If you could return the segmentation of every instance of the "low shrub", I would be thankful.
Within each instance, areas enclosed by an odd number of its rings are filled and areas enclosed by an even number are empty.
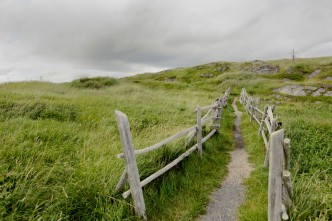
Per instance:
[[[301,73],[292,73],[284,72],[284,73],[268,75],[264,75],[263,77],[265,78],[272,79],[287,79],[285,78],[296,81],[301,81],[305,80],[306,76]]]
[[[83,78],[76,80],[72,81],[71,86],[78,88],[79,88],[98,89],[106,87],[112,86],[118,83],[117,79],[109,77],[97,77],[93,78]]]
[[[310,74],[315,70],[312,66],[303,64],[298,64],[292,67],[287,70],[286,69],[286,73],[301,74],[306,75]]]

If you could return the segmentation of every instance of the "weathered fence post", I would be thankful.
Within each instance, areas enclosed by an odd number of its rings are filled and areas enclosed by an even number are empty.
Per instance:
[[[146,213],[145,204],[144,200],[143,193],[140,183],[140,179],[136,160],[130,132],[130,127],[127,116],[123,113],[119,111],[115,111],[116,116],[122,144],[125,159],[126,163],[126,173],[128,177],[128,180],[133,201],[134,205],[135,212],[141,217],[145,220],[147,220]]]
[[[241,89],[240,100],[240,104],[241,104],[245,103],[243,102],[244,94],[244,88]]]
[[[252,122],[254,111],[254,100],[252,99],[250,99],[250,105],[249,109],[250,113],[250,124]]]
[[[259,114],[258,110],[260,105],[260,98],[257,98],[256,101],[256,118],[259,119]]]
[[[126,168],[125,168],[122,174],[118,183],[117,183],[115,191],[117,192],[122,189],[124,188],[128,178],[127,173],[127,172]]]
[[[285,159],[284,157],[285,170],[289,171],[290,169],[290,140],[289,138],[285,138],[284,143],[284,155]]]
[[[292,204],[293,198],[293,188],[291,183],[291,179],[290,177],[291,175],[289,171],[285,170],[284,169],[282,176],[283,174],[282,180],[283,178],[283,195],[282,193],[283,202],[287,207],[287,209],[289,209],[291,208],[293,203]]]
[[[201,109],[199,106],[196,108],[197,120],[197,147],[199,155],[202,156],[202,134],[201,117]]]
[[[284,140],[284,147],[283,145],[284,151],[284,162],[283,181],[283,201],[286,206],[288,210],[292,207],[293,201],[293,189],[291,181],[291,173],[289,172],[290,168],[290,139],[286,138]]]
[[[262,117],[261,122],[258,133],[258,135],[260,135],[262,130],[263,130],[263,128],[266,116],[267,116],[267,111],[268,107],[269,106],[265,105]]]
[[[213,124],[216,130],[219,132],[220,129],[222,109],[224,105],[223,104],[224,97],[221,97],[223,98],[219,100],[217,104],[219,105],[216,108],[216,116],[214,120]]]
[[[282,167],[284,139],[284,130],[282,129],[272,133],[270,138],[270,148],[269,150],[270,154],[269,165],[270,163],[269,170],[269,175],[268,198],[268,221],[280,221],[282,212]]]

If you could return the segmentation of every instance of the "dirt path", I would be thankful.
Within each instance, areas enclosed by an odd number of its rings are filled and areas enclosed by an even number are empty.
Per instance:
[[[234,124],[234,132],[236,147],[231,153],[231,161],[227,168],[229,172],[227,177],[222,183],[220,188],[218,189],[211,195],[209,204],[207,208],[207,214],[206,214],[198,218],[199,221],[214,221],[218,220],[229,221],[233,221],[237,220],[236,217],[237,210],[239,206],[243,201],[244,195],[244,188],[242,184],[243,179],[247,178],[250,174],[252,168],[248,161],[248,156],[244,148],[243,139],[240,132],[240,119],[243,112],[239,112],[236,106],[236,98],[232,105],[234,109],[236,117]]]

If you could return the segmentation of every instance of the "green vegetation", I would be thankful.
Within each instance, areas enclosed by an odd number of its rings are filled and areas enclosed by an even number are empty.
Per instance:
[[[265,78],[274,79],[287,79],[297,81],[301,81],[305,80],[306,76],[305,76],[301,73],[282,73],[278,74],[268,75],[264,76]]]
[[[284,82],[276,80],[273,82],[267,82],[271,88],[265,88],[253,87],[255,80],[258,81],[259,75],[256,79],[249,81],[246,87],[253,96],[263,98],[262,106],[265,104],[277,104],[276,110],[277,116],[283,123],[287,137],[291,138],[291,171],[295,197],[294,202],[294,206],[291,212],[291,220],[331,220],[332,218],[332,150],[331,142],[332,132],[331,128],[332,122],[332,99],[329,97],[311,97],[310,95],[303,97],[284,96],[281,100],[271,96],[275,93],[271,89],[282,86]],[[244,136],[246,148],[250,155],[250,159],[255,168],[251,176],[246,182],[247,189],[246,201],[241,207],[239,213],[240,220],[267,220],[267,190],[268,170],[263,166],[264,158],[264,146],[262,138],[257,136],[257,131],[258,127],[255,123],[250,124],[248,115],[245,114],[242,118],[243,120],[241,128]],[[331,87],[331,85],[326,85],[326,81],[318,81],[328,76],[331,77],[331,69],[327,69],[326,63],[321,63],[316,58],[316,63],[312,63],[311,59],[300,61],[311,66],[312,70],[321,68],[322,72],[318,76],[310,80],[306,80],[300,83],[307,85],[321,86]],[[273,76],[264,76],[265,79],[277,79],[282,74],[276,74]]]
[[[148,87],[126,80],[120,80],[119,84],[95,90],[73,87],[69,84],[57,84],[34,82],[11,83],[0,85],[0,137],[1,141],[0,156],[0,217],[5,220],[60,220],[136,220],[133,210],[131,200],[124,200],[120,194],[113,192],[124,168],[124,161],[116,158],[116,154],[120,153],[122,148],[115,118],[114,109],[120,110],[128,115],[135,148],[143,148],[158,142],[167,137],[196,124],[196,116],[194,110],[197,105],[208,105],[223,93],[226,88],[216,88],[214,92],[207,92],[203,90],[193,91],[189,88],[179,88]],[[228,107],[223,116],[222,134],[216,135],[204,144],[204,152],[202,160],[195,154],[190,155],[178,166],[144,188],[144,194],[149,218],[155,220],[189,220],[195,217],[205,209],[211,189],[216,188],[225,174],[229,156],[228,151],[233,148],[232,131],[232,109]],[[184,138],[163,149],[137,158],[142,179],[159,169],[185,151]]]
[[[328,103],[321,103],[318,105],[312,105],[311,102],[286,102],[276,108],[278,117],[282,120],[286,132],[286,136],[291,139],[291,146],[292,150],[291,155],[292,176],[295,198],[293,210],[291,212],[292,220],[331,220],[332,196],[332,172],[331,168],[332,160],[332,151],[331,142],[332,132],[331,128],[332,122],[332,106]],[[260,154],[264,146],[262,139],[251,131],[257,132],[258,126],[255,124],[250,124],[248,115],[243,117],[242,131],[244,135],[246,147],[251,157],[250,159],[255,167],[251,177],[245,182],[248,189],[246,201],[241,208],[240,213],[241,220],[267,220],[267,187],[268,171],[263,165],[264,159],[264,155]]]
[[[97,77],[93,78],[83,78],[76,80],[74,80],[71,84],[73,87],[82,88],[98,89],[110,86],[112,86],[118,83],[116,79],[115,78],[107,77]]]
[[[245,68],[251,64],[218,62],[187,68],[181,68],[165,71],[155,74],[144,74],[117,80],[106,78],[80,79],[66,84],[57,84],[34,82],[0,84],[0,217],[5,220],[136,220],[131,201],[123,199],[120,193],[115,193],[114,189],[124,168],[124,161],[115,157],[122,149],[113,110],[119,109],[128,115],[135,148],[139,149],[152,145],[173,134],[196,123],[194,110],[197,105],[210,105],[213,99],[219,97],[228,87],[232,88],[232,96],[239,96],[242,86],[254,97],[262,97],[261,104],[277,104],[276,113],[282,122],[287,136],[291,139],[292,157],[292,179],[294,183],[295,200],[291,220],[331,220],[332,196],[331,146],[332,104],[332,97],[312,96],[297,97],[287,96],[276,98],[273,90],[287,84],[299,84],[318,87],[331,88],[331,81],[325,77],[332,77],[332,58],[298,59],[294,65],[290,60],[269,61],[268,64],[280,66],[280,72],[275,74],[263,74],[253,73]],[[152,220],[191,220],[203,213],[208,202],[208,196],[218,185],[226,173],[226,166],[229,160],[228,151],[234,147],[232,130],[233,116],[232,109],[228,107],[223,113],[221,133],[213,137],[204,144],[202,160],[196,154],[192,154],[179,165],[145,187],[144,192],[148,217]],[[238,213],[241,220],[267,220],[267,169],[263,167],[264,147],[262,139],[257,136],[257,125],[249,123],[248,116],[244,114],[241,128],[254,170],[246,183],[248,189],[245,202]],[[141,178],[143,179],[174,159],[185,150],[184,137],[162,149],[137,158]],[[320,74],[308,81],[307,76],[311,71],[321,69]],[[293,82],[286,82],[282,78],[290,78]]]

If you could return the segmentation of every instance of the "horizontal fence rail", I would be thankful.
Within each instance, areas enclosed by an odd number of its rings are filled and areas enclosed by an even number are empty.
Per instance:
[[[117,155],[118,158],[124,158],[126,163],[125,168],[116,187],[116,191],[122,190],[128,181],[130,189],[122,193],[122,197],[126,198],[131,195],[133,200],[134,208],[137,215],[147,221],[146,211],[142,188],[146,185],[172,168],[196,150],[201,157],[202,155],[202,144],[220,130],[220,126],[222,111],[223,107],[227,106],[228,100],[230,93],[230,89],[229,87],[222,96],[214,101],[211,105],[202,107],[197,106],[196,111],[197,124],[189,128],[183,130],[151,146],[138,150],[134,150],[134,149],[130,132],[130,127],[128,119],[126,115],[119,111],[115,111],[122,144],[123,152]],[[160,148],[173,141],[187,134],[187,138],[186,146],[188,146],[196,136],[197,143],[187,150],[174,160],[142,181],[140,181],[139,172],[136,160],[136,155],[144,154]],[[210,124],[212,130],[204,137],[202,137],[202,126],[206,124]],[[207,111],[207,112],[202,118],[202,111]]]
[[[245,108],[250,117],[250,123],[254,119],[257,124],[259,125],[258,134],[262,136],[266,150],[266,155],[264,163],[265,166],[269,167],[268,194],[268,221],[272,221],[289,220],[289,211],[292,206],[293,198],[293,190],[290,175],[291,177],[290,168],[290,139],[284,137],[284,129],[280,129],[282,123],[278,121],[278,119],[274,117],[275,106],[265,105],[263,110],[260,110],[260,99],[249,96],[245,89],[242,89],[239,101]]]

